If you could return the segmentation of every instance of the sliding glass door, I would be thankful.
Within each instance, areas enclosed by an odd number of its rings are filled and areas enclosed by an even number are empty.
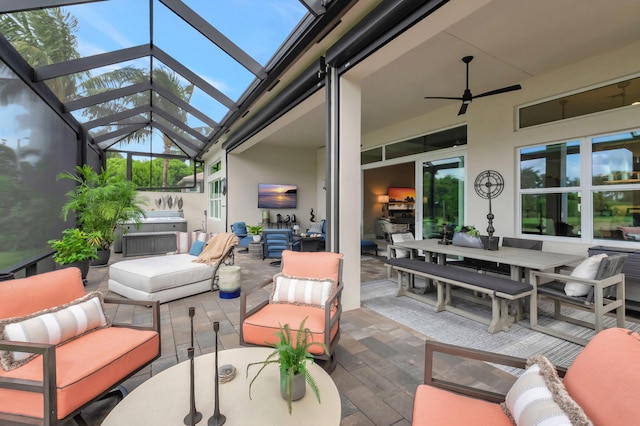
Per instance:
[[[424,239],[433,238],[441,238],[444,227],[450,232],[458,225],[462,223],[464,216],[464,156],[458,156],[450,158],[422,162],[422,234]]]

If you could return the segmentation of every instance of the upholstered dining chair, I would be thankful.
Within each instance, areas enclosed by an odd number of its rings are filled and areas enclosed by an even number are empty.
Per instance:
[[[240,344],[247,346],[271,346],[278,341],[277,333],[282,325],[288,324],[296,335],[300,324],[306,318],[305,327],[310,329],[314,341],[323,343],[329,349],[325,352],[318,344],[309,348],[317,363],[330,373],[335,368],[336,362],[334,353],[340,337],[340,318],[342,310],[341,299],[343,284],[341,280],[342,266],[342,254],[329,252],[297,252],[285,249],[282,253],[282,267],[280,273],[253,289],[242,292],[240,306]],[[265,291],[265,287],[274,286],[270,292]],[[253,306],[248,306],[249,300]]]
[[[543,247],[543,241],[509,237],[502,237],[502,247],[510,247],[541,251]],[[505,275],[511,275],[511,267],[507,264],[497,264],[492,262],[482,261],[477,261],[478,268],[483,272],[490,272]]]

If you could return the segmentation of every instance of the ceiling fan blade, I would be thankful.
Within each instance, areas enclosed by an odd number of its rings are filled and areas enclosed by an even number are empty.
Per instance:
[[[460,97],[446,97],[430,96],[426,96],[428,97],[424,97],[424,99],[437,99],[454,100],[464,100]]]
[[[489,96],[497,94],[504,93],[512,91],[519,90],[522,88],[521,85],[517,84],[517,85],[510,86],[494,90],[477,95],[473,96],[474,99],[477,98]]]
[[[461,107],[459,111],[458,115],[462,115],[465,114],[469,104],[467,103],[462,103]]]

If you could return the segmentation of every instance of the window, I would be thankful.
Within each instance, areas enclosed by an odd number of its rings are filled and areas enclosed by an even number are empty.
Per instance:
[[[613,109],[627,107],[640,101],[640,77],[636,77],[585,90],[526,106],[519,109],[519,129],[537,125],[571,118]]]
[[[222,192],[223,179],[216,179],[209,182],[209,217],[213,219],[222,219]]]
[[[592,156],[592,165],[591,176],[593,188],[593,231],[594,237],[599,238],[625,240],[640,240],[640,228],[628,230],[627,228],[640,227],[640,131],[634,131],[599,137],[591,138]]]
[[[635,131],[601,136],[597,136],[540,146],[519,149],[520,185],[520,233],[533,234],[587,239],[635,240],[635,234],[640,241],[640,131]],[[636,234],[632,227],[638,227]]]
[[[209,174],[212,175],[222,170],[222,162],[219,160],[211,164]]]
[[[361,164],[367,164],[380,161],[394,159],[433,151],[467,144],[467,125],[444,130],[433,133],[416,137],[411,139],[391,143],[384,145],[384,156],[382,147],[379,147],[367,150],[361,152]]]
[[[218,158],[213,160],[208,166],[209,173],[207,174],[208,194],[209,200],[208,217],[211,219],[221,220],[223,216],[223,200],[226,194],[226,181],[223,162],[222,159]]]

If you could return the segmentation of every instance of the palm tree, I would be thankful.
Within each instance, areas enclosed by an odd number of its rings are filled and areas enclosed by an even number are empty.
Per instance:
[[[64,62],[70,60],[79,58],[80,54],[77,50],[77,39],[75,33],[78,23],[76,18],[69,13],[65,13],[58,7],[6,14],[0,15],[0,32],[28,62],[34,68],[46,65]],[[53,80],[49,85],[58,98],[64,100],[77,92],[77,82],[73,76],[62,76]]]
[[[45,65],[64,62],[82,57],[77,50],[77,39],[75,33],[79,23],[74,16],[58,7],[0,15],[0,32],[34,68]],[[59,99],[63,102],[78,96],[89,96],[129,85],[146,81],[150,78],[147,71],[130,66],[108,72],[98,76],[93,76],[88,72],[59,77],[49,82],[49,86]],[[88,119],[103,117],[135,107],[148,104],[150,101],[144,92],[132,95],[87,108],[83,115]],[[163,67],[155,67],[152,72],[153,81],[188,103],[193,95],[194,85],[190,83],[184,84],[177,73]],[[154,92],[152,102],[181,121],[186,122],[186,111]],[[125,138],[123,142],[136,142],[151,137],[151,130],[147,127],[133,133]],[[163,135],[164,154],[170,154],[174,143],[167,135]],[[162,185],[167,187],[169,159],[165,158],[162,176]],[[0,94],[0,103],[10,95],[11,86],[7,85]],[[176,128],[177,133],[183,133],[180,129]]]
[[[104,91],[145,81],[149,79],[148,75],[142,70],[132,67],[128,67],[119,70],[115,70],[98,77],[86,80],[83,85],[87,95],[93,95]],[[84,114],[89,120],[119,112],[139,106],[148,104],[150,101],[145,94],[139,93],[133,95],[113,100],[107,103],[87,108]],[[188,103],[193,95],[194,85],[182,83],[179,75],[171,70],[162,67],[153,69],[152,77],[154,82]],[[153,91],[151,102],[181,121],[186,122],[186,111]],[[147,138],[151,137],[151,129],[143,128],[124,138],[122,142],[138,142]],[[169,159],[165,157],[162,175],[162,186],[167,186],[168,179]],[[164,154],[170,154],[174,143],[167,135],[163,134]],[[181,129],[175,128],[176,133],[182,133]]]

